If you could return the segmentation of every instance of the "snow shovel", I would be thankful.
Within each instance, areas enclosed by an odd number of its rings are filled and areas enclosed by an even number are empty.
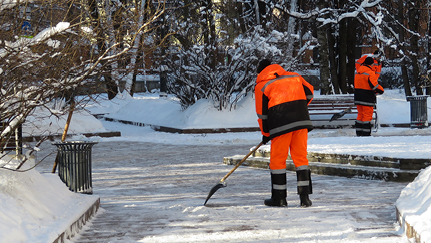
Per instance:
[[[240,165],[253,153],[264,143],[262,142],[260,142],[257,146],[246,155],[240,162],[236,164],[234,168],[221,179],[210,191],[208,195],[204,204],[204,206],[205,206],[207,202],[214,193],[219,189],[227,186],[225,181]]]
[[[334,120],[336,120],[342,117],[346,114],[351,112],[354,105],[352,105],[342,111],[333,115],[330,120],[330,122]]]
[[[64,142],[66,138],[69,126],[71,121],[72,115],[74,111],[75,106],[75,102],[72,102],[69,109],[70,109],[68,115],[64,130],[62,135],[61,142]],[[57,155],[55,159],[54,164],[52,171],[52,173],[55,173],[59,158],[58,157],[58,152]]]

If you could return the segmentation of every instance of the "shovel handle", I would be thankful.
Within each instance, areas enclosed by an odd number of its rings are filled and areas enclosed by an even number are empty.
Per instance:
[[[68,129],[70,124],[73,112],[74,112],[75,104],[73,101],[70,106],[70,110],[69,111],[68,116],[62,136],[61,141],[62,142],[64,142],[67,136]],[[58,152],[55,160],[52,171],[52,173],[55,173],[58,162]]]
[[[246,155],[240,162],[236,164],[234,168],[228,173],[220,180],[220,183],[223,183],[237,168],[252,154],[264,143],[262,142],[260,142],[257,146]]]

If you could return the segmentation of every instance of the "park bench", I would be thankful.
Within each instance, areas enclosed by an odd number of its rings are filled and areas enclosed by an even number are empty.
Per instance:
[[[358,112],[354,103],[354,99],[353,95],[329,95],[325,96],[318,96],[314,98],[308,107],[309,112],[312,123],[315,128],[335,128],[350,127],[354,127]],[[330,121],[331,117],[335,114],[341,112],[351,106],[351,112],[347,113],[343,116],[336,120]],[[377,116],[376,109],[374,109],[372,124],[375,126],[376,124]]]

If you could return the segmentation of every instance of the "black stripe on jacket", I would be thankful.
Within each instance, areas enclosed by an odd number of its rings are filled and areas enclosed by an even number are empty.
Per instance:
[[[270,108],[269,107],[268,114],[268,119],[263,121],[264,132],[269,132],[271,138],[272,138],[294,131],[302,129],[308,129],[310,132],[313,128],[312,124],[310,120],[309,115],[307,104],[307,100],[297,100],[283,103]],[[264,131],[266,127],[269,131]]]
[[[355,89],[354,98],[354,102],[356,105],[360,105],[369,106],[375,107],[376,101],[376,96],[374,91],[373,90]]]

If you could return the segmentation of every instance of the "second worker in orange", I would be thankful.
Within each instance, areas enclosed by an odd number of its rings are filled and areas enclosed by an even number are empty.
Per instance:
[[[372,57],[367,57],[360,67],[359,67],[355,76],[354,84],[355,90],[354,97],[354,101],[357,107],[358,113],[357,119],[355,123],[356,131],[357,136],[371,136],[371,130],[372,126],[371,122],[373,118],[374,109],[376,104],[376,94],[384,94],[384,89],[378,82],[379,75],[374,71],[375,61]]]

